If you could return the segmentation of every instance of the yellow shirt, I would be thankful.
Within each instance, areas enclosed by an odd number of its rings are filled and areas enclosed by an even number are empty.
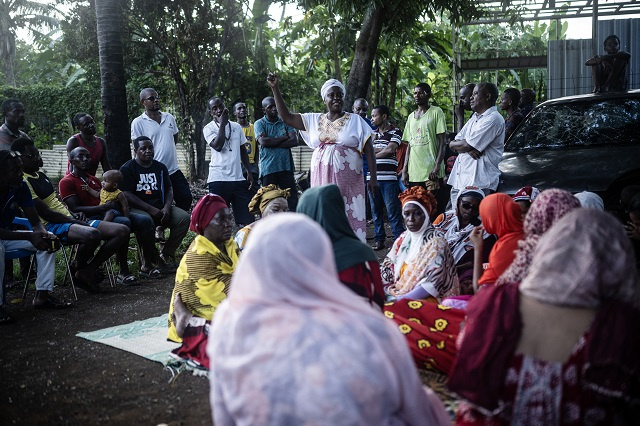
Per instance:
[[[254,126],[252,122],[248,127],[242,127],[245,136],[247,140],[245,147],[249,156],[250,164],[254,164],[256,160],[256,142],[255,137]]]
[[[106,189],[101,189],[100,192],[100,204],[105,204],[108,202],[113,201],[117,201],[117,200],[118,195],[123,192],[122,191],[117,189],[117,190],[111,192],[104,190]]]
[[[225,299],[229,289],[232,274],[238,262],[238,247],[233,239],[229,239],[225,244],[225,251],[221,252],[218,247],[202,235],[198,235],[194,240],[185,253],[176,272],[175,284],[170,303],[168,326],[168,339],[177,342],[183,341],[177,334],[174,323],[171,318],[173,313],[175,294],[180,293],[182,300],[194,316],[211,320],[215,310],[221,301]]]
[[[29,188],[33,199],[38,199],[41,194],[44,198],[41,199],[49,209],[62,214],[68,217],[72,217],[72,215],[64,204],[58,199],[52,184],[44,174],[36,172],[33,176],[24,172],[24,180]],[[49,223],[40,216],[40,220],[45,227]],[[35,189],[33,185],[37,185]]]

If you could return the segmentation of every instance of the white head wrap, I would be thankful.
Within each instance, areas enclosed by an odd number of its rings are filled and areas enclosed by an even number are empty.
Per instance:
[[[573,195],[579,200],[582,207],[585,208],[591,208],[600,210],[604,212],[604,203],[601,197],[592,192],[584,191]]]
[[[335,79],[328,79],[323,85],[320,92],[323,100],[324,100],[329,90],[333,87],[338,87],[341,91],[344,97],[345,93],[346,95],[346,90],[344,86],[339,80]]]
[[[423,212],[425,217],[425,220],[421,228],[417,232],[412,232],[407,228],[407,233],[410,237],[410,242],[411,242],[407,256],[407,261],[411,261],[417,256],[420,251],[422,247],[423,243],[424,234],[431,224],[429,214],[423,205],[416,201],[410,200],[403,205],[403,210],[405,206],[411,204],[418,206]]]

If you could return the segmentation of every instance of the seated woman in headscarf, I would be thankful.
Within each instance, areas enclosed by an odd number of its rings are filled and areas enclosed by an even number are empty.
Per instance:
[[[532,204],[527,214],[524,219],[524,239],[518,242],[518,249],[515,254],[515,258],[511,264],[503,274],[499,277],[497,284],[520,283],[528,273],[535,250],[542,235],[555,223],[561,218],[571,211],[580,207],[580,201],[569,192],[561,189],[550,189],[542,192]]]
[[[528,274],[519,285],[491,286],[476,295],[470,304],[466,324],[457,359],[448,382],[449,388],[462,398],[457,419],[458,425],[502,425],[517,424],[546,425],[590,424],[597,425],[636,424],[640,399],[640,287],[628,241],[620,224],[610,215],[599,210],[578,208],[565,215],[542,236],[535,251]]]
[[[524,238],[522,213],[520,208],[507,194],[495,193],[486,197],[480,204],[480,215],[482,219],[482,225],[476,227],[469,236],[474,246],[474,263],[473,286],[475,292],[480,285],[495,284],[499,278],[514,260],[519,241]],[[490,252],[488,265],[483,264],[483,231],[496,235],[498,239]]]
[[[432,391],[422,386],[405,344],[393,324],[338,281],[334,252],[329,238],[318,224],[301,214],[282,213],[260,221],[253,231],[234,275],[228,299],[221,305],[213,320],[208,352],[212,362],[210,378],[210,401],[215,425],[295,425],[313,422],[330,425],[444,425],[451,424],[442,404]]]
[[[384,260],[381,268],[383,283],[386,287],[386,292],[394,299],[431,299],[438,302],[447,297],[459,294],[459,283],[451,250],[442,232],[431,224],[430,215],[436,211],[436,199],[431,193],[423,188],[415,186],[403,192],[399,196],[402,206],[402,210],[406,231],[398,237]]]
[[[188,361],[198,367],[209,368],[209,360],[205,352],[209,324],[218,305],[227,296],[232,274],[238,261],[238,252],[236,243],[232,238],[232,229],[233,217],[223,198],[217,195],[207,194],[196,204],[191,215],[190,229],[198,234],[183,256],[176,273],[175,284],[170,303],[168,326],[168,339],[183,345],[172,352],[175,357]]]
[[[473,270],[474,249],[469,236],[475,227],[481,224],[479,213],[479,206],[484,197],[484,193],[476,187],[467,187],[460,193],[454,210],[443,213],[434,220],[434,227],[443,231],[452,253],[456,267],[462,294],[473,294],[472,284]],[[495,236],[484,231],[483,236],[484,241],[483,248],[483,262],[487,262],[489,253],[496,240]]]
[[[377,256],[371,247],[357,238],[347,219],[344,201],[339,188],[335,185],[325,185],[311,188],[304,192],[299,201],[297,208],[297,212],[308,216],[319,224],[329,236],[332,244],[339,280],[358,295],[377,305],[382,309],[385,299]]]
[[[584,208],[591,208],[600,210],[604,212],[604,202],[600,196],[592,192],[584,191],[574,195],[580,202],[581,206]]]
[[[253,197],[248,205],[249,211],[253,214],[260,214],[263,219],[274,213],[289,212],[287,198],[291,197],[289,188],[283,190],[273,183],[260,188]],[[254,222],[245,226],[236,233],[234,239],[240,251],[242,251],[245,245],[250,232],[256,222]]]
[[[454,261],[448,244],[441,231],[436,229],[431,224],[429,217],[436,209],[436,198],[428,191],[420,187],[413,187],[400,194],[403,216],[407,230],[397,239],[383,263],[383,280],[387,285],[387,291],[394,302],[386,305],[384,309],[386,316],[394,320],[405,338],[417,366],[423,369],[436,369],[443,373],[448,373],[456,353],[455,341],[460,329],[460,324],[464,318],[464,311],[441,305],[442,299],[459,294],[459,286]]]

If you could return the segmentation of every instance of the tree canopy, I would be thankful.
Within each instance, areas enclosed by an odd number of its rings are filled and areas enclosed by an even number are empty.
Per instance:
[[[307,0],[291,1],[255,0],[252,5],[236,0],[119,0],[123,11],[120,24],[127,122],[142,112],[137,95],[143,87],[154,87],[162,98],[162,108],[175,114],[181,127],[180,140],[191,154],[190,176],[204,176],[206,146],[202,138],[202,128],[209,120],[205,102],[213,95],[222,97],[230,110],[235,102],[243,100],[258,119],[261,115],[260,101],[271,92],[265,84],[266,72],[277,68],[282,80],[285,99],[293,111],[322,111],[324,107],[318,90],[327,78],[340,78],[347,87],[347,104],[357,97],[365,97],[373,104],[388,104],[395,121],[402,122],[414,107],[411,93],[416,83],[424,81],[433,86],[434,102],[450,115],[456,95],[454,81],[457,71],[452,43],[452,25],[478,16],[479,12],[474,2],[466,0],[431,0],[427,2],[403,2],[395,0],[333,0],[327,1]],[[66,14],[57,20],[60,33],[55,37],[45,37],[41,29],[34,28],[41,36],[35,46],[17,42],[14,82],[4,70],[5,84],[22,85],[26,91],[35,83],[82,92],[92,106],[100,104],[100,72],[95,0],[84,1],[58,0]],[[506,50],[546,49],[546,40],[562,30],[551,26],[502,24],[491,26],[456,27],[457,49],[468,54],[501,46]],[[462,74],[463,82],[485,80],[496,82],[501,88],[531,86],[541,93],[546,81],[546,70],[504,70],[490,73]],[[26,5],[36,3],[24,0],[0,1],[0,10],[12,2],[7,17],[26,16]],[[71,117],[78,108],[68,107],[55,117]],[[32,8],[31,23],[45,9]],[[57,123],[59,129],[69,128],[67,119]],[[28,104],[27,115],[39,108]],[[107,117],[94,109],[98,121]],[[115,140],[108,143],[128,144],[128,140]],[[276,16],[272,16],[274,4],[280,8]]]

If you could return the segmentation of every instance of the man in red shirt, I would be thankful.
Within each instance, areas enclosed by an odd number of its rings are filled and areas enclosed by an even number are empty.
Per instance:
[[[89,151],[82,147],[77,147],[70,152],[69,159],[73,167],[71,172],[62,179],[59,183],[60,196],[73,213],[84,213],[88,219],[102,219],[107,211],[118,208],[116,202],[110,202],[100,205],[100,200],[92,195],[87,189],[92,189],[99,192],[101,188],[101,182],[95,177],[87,173],[91,163],[91,157]],[[135,234],[142,250],[143,261],[140,270],[147,271],[153,269],[153,255],[155,248],[155,226],[152,219],[145,215],[130,212],[129,217],[120,216],[114,217],[113,222],[127,225]],[[127,245],[116,255],[126,257]]]

